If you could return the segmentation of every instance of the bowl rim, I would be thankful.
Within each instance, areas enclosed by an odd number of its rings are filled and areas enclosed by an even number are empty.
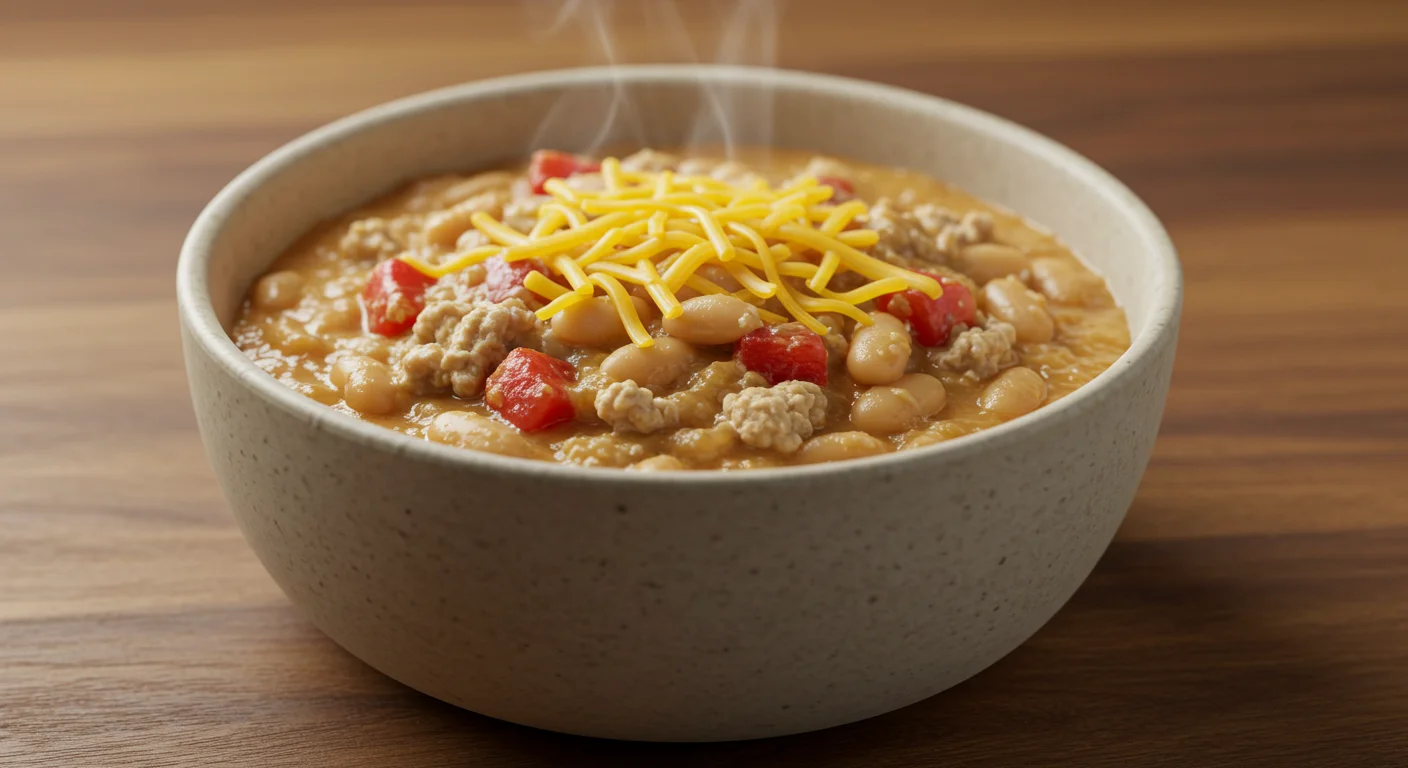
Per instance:
[[[317,429],[371,449],[439,465],[534,479],[651,486],[663,484],[753,485],[804,480],[821,475],[852,475],[898,468],[906,464],[961,457],[984,450],[1002,450],[1036,427],[1059,427],[1100,406],[1117,382],[1133,375],[1176,330],[1183,290],[1181,269],[1173,243],[1158,218],[1129,188],[1094,162],[1054,140],[1004,118],[940,97],[860,79],[782,69],[725,65],[678,64],[569,68],[498,77],[440,88],[390,101],[338,119],[304,134],[262,157],[229,182],[201,211],[183,242],[177,268],[178,313],[189,337],[226,372],[266,402]],[[638,472],[519,458],[445,445],[418,438],[344,414],[285,387],[249,360],[218,323],[208,288],[208,258],[229,213],[268,180],[328,145],[370,128],[452,104],[489,97],[504,92],[595,85],[614,82],[699,83],[705,79],[721,85],[764,82],[776,88],[827,93],[862,100],[883,99],[960,124],[1022,148],[1064,168],[1105,197],[1136,228],[1146,258],[1161,272],[1146,326],[1132,338],[1130,347],[1107,369],[1070,394],[1021,417],[958,439],[914,449],[843,461],[734,471],[707,470]]]

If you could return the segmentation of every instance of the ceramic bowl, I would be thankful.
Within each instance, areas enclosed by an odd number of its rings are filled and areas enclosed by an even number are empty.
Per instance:
[[[410,687],[477,713],[555,731],[632,740],[730,740],[803,732],[875,716],[931,696],[985,669],[1031,636],[1064,604],[1095,566],[1129,507],[1155,441],[1173,362],[1182,283],[1175,253],[1159,222],[1127,188],[1083,157],[1011,122],[941,99],[866,82],[774,70],[702,67],[645,67],[541,73],[466,84],[389,103],[323,127],[270,154],[235,179],[201,213],[182,249],[177,282],[186,362],[201,433],[222,489],[245,537],[276,582],[319,628],[356,657]],[[1133,346],[1114,366],[1071,396],[1004,425],[933,447],[835,464],[727,473],[630,473],[533,462],[442,446],[360,422],[286,389],[249,362],[226,336],[247,288],[281,250],[315,224],[419,175],[482,168],[523,156],[537,144],[572,150],[603,140],[678,146],[698,136],[699,116],[723,104],[732,110],[733,138],[923,170],[1054,229],[1106,278],[1132,323]],[[635,109],[612,126],[574,109],[573,120],[542,120],[566,99],[621,99]]]

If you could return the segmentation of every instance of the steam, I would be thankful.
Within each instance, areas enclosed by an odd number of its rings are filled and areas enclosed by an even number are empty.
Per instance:
[[[540,45],[586,46],[587,54],[580,64],[614,67],[632,63],[673,62],[774,66],[776,58],[779,0],[727,0],[705,3],[676,0],[540,0],[529,9],[550,14]],[[564,95],[550,109],[533,137],[530,149],[551,146],[555,137],[577,135],[583,122],[597,126],[595,134],[583,151],[596,153],[603,148],[615,149],[624,142],[638,148],[651,144],[641,110],[619,78],[609,93],[581,91]],[[772,96],[766,92],[741,92],[699,80],[700,102],[685,138],[686,149],[708,147],[732,157],[742,144],[767,144],[772,134]],[[712,56],[701,55],[695,36],[701,32],[715,37]],[[686,15],[685,8],[692,12],[704,9],[714,12],[702,20]]]

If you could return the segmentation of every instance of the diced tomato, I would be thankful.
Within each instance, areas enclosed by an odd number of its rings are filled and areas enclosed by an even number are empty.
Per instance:
[[[814,332],[799,324],[791,323],[777,326],[767,326],[748,333],[736,343],[735,358],[747,369],[761,374],[771,386],[789,380],[805,381],[825,386],[828,375],[828,353],[822,338]]]
[[[481,286],[482,293],[485,300],[497,303],[514,296],[530,272],[535,270],[546,275],[548,272],[543,263],[535,259],[507,262],[501,257],[496,256],[483,262],[487,274]]]
[[[575,409],[568,393],[568,385],[575,380],[575,370],[571,364],[528,348],[519,348],[512,351],[487,380],[484,397],[485,403],[509,422],[524,432],[540,431],[575,419]]]
[[[566,178],[579,173],[592,173],[600,170],[600,164],[591,159],[553,150],[540,150],[533,153],[530,161],[529,176],[534,194],[545,194],[543,183],[552,178]]]
[[[423,295],[428,287],[436,282],[436,278],[426,275],[400,259],[392,258],[379,264],[372,271],[367,285],[362,295],[369,330],[385,336],[397,336],[411,328],[424,305]]]
[[[915,341],[924,346],[932,347],[947,345],[954,328],[958,325],[974,325],[976,311],[976,303],[972,294],[966,286],[959,282],[940,276],[934,276],[941,284],[943,292],[937,299],[931,299],[920,291],[912,289],[879,297],[876,301],[877,308],[908,322]]]
[[[819,184],[832,187],[833,194],[829,202],[838,203],[846,202],[854,198],[854,186],[849,180],[838,177],[822,176],[818,178]]]

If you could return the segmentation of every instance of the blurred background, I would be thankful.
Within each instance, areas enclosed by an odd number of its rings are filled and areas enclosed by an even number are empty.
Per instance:
[[[221,186],[261,155],[321,123],[398,96],[489,76],[564,66],[673,61],[760,63],[866,78],[956,99],[1026,124],[1086,154],[1132,186],[1169,225],[1187,272],[1187,301],[1172,394],[1154,460],[1119,540],[1069,608],[1027,645],[972,684],[888,718],[803,741],[807,764],[920,765],[939,742],[956,764],[1038,765],[1065,748],[1087,756],[1055,765],[1131,765],[1156,754],[1176,765],[1247,764],[1236,745],[1275,741],[1263,764],[1285,766],[1312,752],[1342,765],[1401,765],[1402,728],[1379,728],[1344,752],[1332,739],[1403,720],[1408,545],[1401,460],[1408,451],[1408,258],[1408,4],[1359,0],[1073,0],[792,0],[405,2],[365,0],[0,0],[0,588],[0,761],[56,746],[58,765],[282,765],[307,748],[340,765],[428,765],[474,753],[487,765],[554,764],[581,757],[582,744],[473,719],[409,694],[342,655],[293,612],[244,545],[220,499],[194,428],[180,356],[173,292],[176,255],[190,221]],[[687,753],[784,765],[787,743],[696,753],[591,747],[602,765],[681,763]],[[157,759],[177,744],[206,744],[208,759]],[[63,752],[55,733],[81,726],[86,751]]]

